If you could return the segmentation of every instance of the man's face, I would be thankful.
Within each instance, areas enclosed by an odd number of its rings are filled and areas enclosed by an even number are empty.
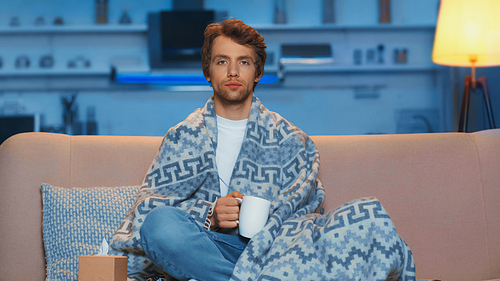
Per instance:
[[[261,77],[255,77],[256,70],[255,65],[255,52],[251,47],[240,45],[234,42],[230,38],[223,36],[219,36],[214,40],[211,52],[210,73],[210,77],[206,77],[211,83],[214,90],[214,98],[224,105],[232,105],[243,104],[249,100],[251,101],[254,83],[258,81]]]

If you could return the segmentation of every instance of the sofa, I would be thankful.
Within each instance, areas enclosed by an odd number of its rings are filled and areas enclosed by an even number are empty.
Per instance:
[[[488,280],[500,278],[500,129],[470,133],[449,133],[390,135],[330,136],[311,136],[319,150],[321,162],[319,177],[326,189],[325,211],[330,211],[346,202],[362,197],[373,196],[379,199],[391,217],[400,235],[412,249],[418,279],[463,280]],[[75,136],[47,133],[22,133],[9,138],[0,147],[0,238],[1,243],[0,268],[1,280],[44,280],[46,276],[44,246],[42,231],[42,202],[40,188],[41,182],[63,187],[121,186],[140,185],[162,141],[161,137],[111,136]]]

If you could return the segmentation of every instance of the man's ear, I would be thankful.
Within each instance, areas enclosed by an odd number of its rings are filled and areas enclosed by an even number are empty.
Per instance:
[[[205,75],[205,79],[210,82],[211,82],[211,81],[210,77],[206,76]]]
[[[255,83],[259,81],[261,78],[263,74],[264,73],[260,74],[257,78],[256,76],[254,80]]]

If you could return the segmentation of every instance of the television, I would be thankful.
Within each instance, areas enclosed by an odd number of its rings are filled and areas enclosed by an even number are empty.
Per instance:
[[[40,132],[40,124],[39,115],[11,115],[13,116],[7,115],[9,116],[0,116],[0,144],[10,137],[16,134],[26,132]]]
[[[201,50],[204,40],[204,31],[207,25],[214,22],[215,18],[215,12],[204,10],[185,10],[181,11],[163,11],[148,14],[148,41],[150,65],[151,69],[158,69],[172,67],[181,64],[197,63],[198,66],[201,61]]]

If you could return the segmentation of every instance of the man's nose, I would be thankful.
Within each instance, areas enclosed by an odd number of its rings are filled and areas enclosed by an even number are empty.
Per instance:
[[[229,67],[228,68],[228,77],[232,77],[239,76],[239,68],[237,64],[238,63],[230,63]]]

